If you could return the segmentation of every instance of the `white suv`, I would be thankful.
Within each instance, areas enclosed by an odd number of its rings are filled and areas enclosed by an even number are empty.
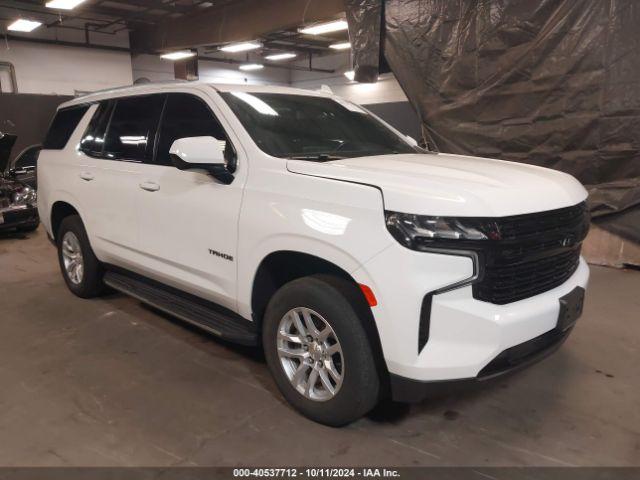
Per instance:
[[[568,174],[523,164],[425,151],[364,108],[327,93],[275,87],[175,83],[140,86],[93,94],[62,104],[53,121],[38,162],[40,218],[58,249],[62,273],[70,291],[83,298],[99,295],[107,285],[224,338],[244,344],[262,344],[270,370],[286,400],[305,415],[324,424],[341,425],[361,417],[385,395],[399,401],[419,401],[439,385],[484,380],[527,365],[557,348],[569,333],[581,311],[589,273],[579,251],[589,225],[585,189]]]

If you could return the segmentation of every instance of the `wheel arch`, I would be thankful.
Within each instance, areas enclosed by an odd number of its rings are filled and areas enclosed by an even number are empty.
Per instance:
[[[354,293],[353,297],[357,303],[355,307],[366,331],[376,358],[376,363],[381,373],[388,374],[384,360],[381,342],[372,310],[358,283],[349,272],[338,265],[330,261],[312,254],[293,250],[278,250],[270,253],[260,262],[253,279],[251,294],[251,305],[252,317],[258,329],[261,329],[265,311],[270,300],[277,290],[287,283],[296,279],[315,274],[326,274],[338,277],[346,281],[353,287]]]
[[[77,215],[81,217],[79,210],[71,203],[65,200],[57,200],[52,204],[51,209],[50,218],[51,234],[55,242],[58,242],[58,232],[60,225],[65,218],[72,215]]]

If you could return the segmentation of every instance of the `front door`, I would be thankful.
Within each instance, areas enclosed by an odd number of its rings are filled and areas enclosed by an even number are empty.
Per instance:
[[[233,183],[225,185],[203,171],[180,171],[171,164],[169,150],[174,140],[187,137],[212,136],[220,142],[229,161],[233,161],[238,153],[212,109],[215,105],[207,98],[184,93],[169,93],[161,120],[154,164],[143,166],[137,198],[140,238],[140,249],[147,257],[144,263],[145,273],[159,281],[208,299],[231,309],[236,308],[236,265],[238,221],[246,166],[241,161]]]

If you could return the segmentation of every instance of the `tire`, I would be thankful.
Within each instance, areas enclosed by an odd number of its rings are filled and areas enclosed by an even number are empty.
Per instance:
[[[268,366],[281,393],[290,404],[308,418],[326,425],[338,427],[355,421],[370,411],[378,403],[381,387],[372,347],[358,312],[357,295],[361,295],[356,286],[346,280],[330,275],[313,275],[292,281],[279,289],[268,304],[263,322],[263,345]],[[290,342],[280,335],[281,328],[292,338],[301,338],[293,314],[307,326],[304,317],[311,318],[317,330],[328,325],[332,331],[328,338],[320,342]],[[304,366],[306,378],[294,386],[295,373],[302,367],[303,362],[312,363]],[[339,384],[326,366],[333,365],[332,371],[340,374],[341,380]],[[321,373],[325,369],[325,380],[329,378],[334,394],[327,388]],[[291,357],[285,355],[283,360],[280,353],[283,347],[297,356]],[[313,388],[308,388],[310,378],[314,378]],[[336,344],[341,352],[332,354]],[[311,376],[313,369],[317,371],[317,378]],[[320,330],[325,336],[327,330]],[[312,330],[306,327],[307,333]]]
[[[81,298],[90,298],[98,296],[104,291],[105,287],[103,280],[104,271],[102,265],[96,257],[91,247],[83,224],[79,216],[73,215],[63,219],[59,228],[57,236],[58,256],[62,275],[70,291]],[[70,254],[79,251],[81,255],[74,258],[81,263],[81,275],[73,275],[69,270],[77,274],[79,270],[68,269],[64,263],[69,261],[69,255],[65,259],[64,249]],[[73,245],[73,249],[68,249],[69,245]],[[65,244],[66,240],[70,243]]]

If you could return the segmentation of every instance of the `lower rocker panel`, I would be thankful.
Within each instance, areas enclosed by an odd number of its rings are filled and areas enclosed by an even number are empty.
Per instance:
[[[258,336],[253,323],[226,309],[206,300],[135,274],[128,272],[110,270],[105,274],[104,282],[112,288],[133,297],[158,309],[205,330],[230,341],[246,345],[258,345]]]

